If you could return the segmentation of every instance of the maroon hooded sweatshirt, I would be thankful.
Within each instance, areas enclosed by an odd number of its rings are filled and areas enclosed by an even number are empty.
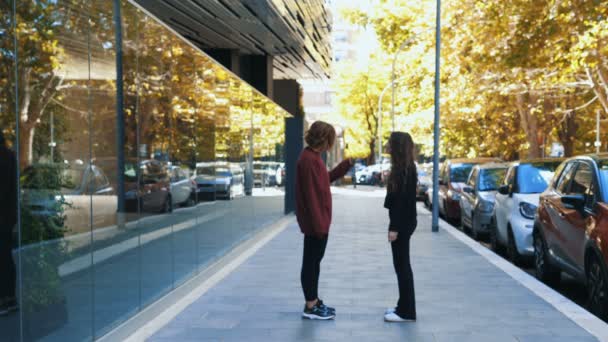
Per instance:
[[[296,215],[302,233],[318,237],[322,237],[328,235],[332,217],[332,200],[330,188],[330,183],[344,176],[352,166],[349,160],[345,160],[330,172],[327,171],[325,164],[321,158],[320,153],[315,151],[310,148],[307,148],[302,151],[297,164],[296,179]]]

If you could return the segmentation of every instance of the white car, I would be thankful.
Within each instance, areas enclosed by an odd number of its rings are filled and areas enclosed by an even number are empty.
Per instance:
[[[524,257],[531,257],[534,251],[533,244],[533,234],[534,217],[538,206],[540,193],[545,191],[562,159],[555,159],[541,159],[515,162],[510,165],[504,180],[496,195],[494,213],[490,229],[490,239],[492,250],[501,251],[506,247],[507,253],[513,263],[520,263]]]
[[[378,178],[382,172],[390,170],[391,164],[387,163],[381,164],[375,164],[368,166],[361,170],[356,172],[356,179],[358,184],[375,184],[374,175],[378,175]]]
[[[196,191],[197,185],[195,181],[190,178],[187,171],[178,166],[172,166],[169,168],[171,187],[171,196],[174,207],[181,205],[189,207],[195,205]]]

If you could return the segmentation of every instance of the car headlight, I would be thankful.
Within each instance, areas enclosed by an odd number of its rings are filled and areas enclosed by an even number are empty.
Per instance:
[[[461,195],[460,197],[460,193],[450,190],[449,189],[447,194],[449,198],[450,198],[454,201],[460,201]]]
[[[530,219],[534,219],[537,208],[537,206],[526,202],[521,202],[519,205],[519,210],[521,214],[524,218]]]
[[[492,211],[494,207],[494,203],[486,201],[480,200],[477,205],[479,210],[483,212],[490,212]]]

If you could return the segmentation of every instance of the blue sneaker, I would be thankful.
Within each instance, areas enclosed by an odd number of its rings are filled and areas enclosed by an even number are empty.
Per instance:
[[[301,317],[312,320],[330,320],[335,318],[335,312],[330,311],[327,307],[321,307],[319,301],[316,305],[311,308],[305,307]]]
[[[321,299],[318,299],[318,301],[317,305],[318,305],[323,309],[330,311],[330,312],[335,314],[336,312],[335,308],[331,307],[325,305]]]

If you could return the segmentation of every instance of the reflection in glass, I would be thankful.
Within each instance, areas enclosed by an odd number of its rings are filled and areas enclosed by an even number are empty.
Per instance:
[[[12,15],[12,1],[0,0],[0,118],[0,127],[19,155],[20,213],[19,238],[13,251],[21,260],[20,315],[0,318],[2,336],[17,340],[90,340],[99,338],[148,305],[187,280],[282,213],[282,153],[285,111],[130,3],[122,0],[123,76],[117,78],[114,1],[60,0],[16,1],[16,15]],[[121,80],[124,91],[124,122],[116,122],[116,90]],[[17,17],[17,46],[12,46],[14,30],[11,20]],[[125,200],[127,213],[117,213],[119,198]],[[19,122],[14,111],[16,95],[20,95]],[[124,125],[125,137],[116,137],[116,129]],[[118,156],[124,156],[125,166],[118,168]],[[14,83],[15,68],[21,82]],[[17,123],[21,134],[16,142]]]

